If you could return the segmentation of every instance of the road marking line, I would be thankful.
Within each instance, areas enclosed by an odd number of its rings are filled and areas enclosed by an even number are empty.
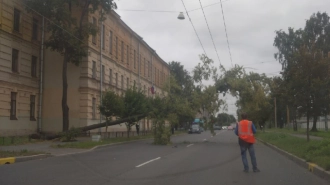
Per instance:
[[[204,141],[208,140],[206,139],[202,140]]]
[[[186,146],[189,147],[195,144],[190,144]]]
[[[162,157],[157,157],[159,158],[156,158],[141,164],[135,167],[137,167],[137,168],[152,162],[160,159]]]

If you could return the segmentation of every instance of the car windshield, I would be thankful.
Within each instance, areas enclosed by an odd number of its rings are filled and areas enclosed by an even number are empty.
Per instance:
[[[330,94],[330,0],[0,0],[0,185],[52,184],[71,185],[118,185],[220,185],[330,185],[330,134],[329,130]]]

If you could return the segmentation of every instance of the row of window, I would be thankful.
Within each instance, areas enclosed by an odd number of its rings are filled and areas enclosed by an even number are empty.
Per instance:
[[[151,75],[152,66],[150,65],[150,61],[146,61],[145,57],[142,64],[142,55],[138,56],[136,50],[133,50],[133,65],[135,70],[137,67],[137,57],[140,57],[140,74],[142,70],[142,65],[146,66],[145,67],[144,74],[145,78],[148,73],[148,77],[152,76]],[[113,52],[114,48],[115,49],[115,53],[114,53],[117,60],[119,57],[119,40],[117,36],[114,37],[113,31],[109,31],[109,52],[112,56]],[[124,41],[120,41],[121,52],[121,56],[120,60],[123,64],[125,61],[124,62],[125,50],[125,46],[126,48],[126,63],[129,67],[130,57],[130,49],[129,45],[124,45]],[[102,25],[101,38],[101,46],[105,51],[105,25]],[[97,22],[95,17],[93,17],[92,20],[92,24],[97,27]],[[96,35],[92,35],[92,43],[96,45]],[[113,47],[113,39],[115,43],[115,47]]]
[[[17,32],[21,32],[21,11],[15,8],[14,9],[14,17],[13,26],[13,30]],[[38,36],[39,22],[36,18],[33,18],[32,21],[32,40],[38,40]]]
[[[13,120],[17,120],[17,92],[11,92],[11,96],[10,111],[10,119]],[[31,121],[35,121],[36,120],[35,117],[35,105],[36,107],[35,102],[36,96],[34,95],[30,95],[30,119]]]
[[[13,48],[12,51],[12,72],[17,73],[19,73],[19,50],[17,50]],[[33,77],[37,77],[37,57],[32,55],[31,58],[31,76]]]
[[[154,69],[155,73],[154,77],[155,81],[157,84],[162,83],[165,81],[165,73],[160,71],[159,68],[157,71],[156,66]],[[95,61],[93,61],[92,70],[92,78],[96,79],[97,68],[96,65],[97,65]],[[109,78],[110,84],[113,84],[113,79],[112,81],[113,75],[112,70],[113,69],[109,68]],[[106,66],[102,65],[102,80],[106,79],[105,78],[105,67]],[[116,81],[115,86],[118,87],[118,75],[116,72],[115,77]],[[121,87],[123,88],[123,74],[121,79],[122,85]],[[127,78],[127,87],[129,87],[129,78]],[[144,74],[145,78],[146,76],[146,71]],[[149,61],[148,64],[149,66]],[[151,69],[151,66],[150,67]],[[149,71],[150,73],[150,70]]]

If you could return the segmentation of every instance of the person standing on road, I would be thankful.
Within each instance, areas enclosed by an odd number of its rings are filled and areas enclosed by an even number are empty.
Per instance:
[[[249,171],[249,167],[247,157],[247,150],[248,150],[251,160],[254,172],[259,172],[261,171],[257,168],[257,164],[254,147],[255,139],[254,134],[256,133],[256,129],[252,121],[247,120],[247,114],[245,113],[241,113],[241,117],[242,119],[237,125],[235,129],[235,133],[239,138],[239,143],[241,152],[242,160],[244,167],[244,172],[248,172]]]

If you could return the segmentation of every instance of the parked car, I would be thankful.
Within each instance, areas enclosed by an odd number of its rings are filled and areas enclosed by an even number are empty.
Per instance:
[[[213,128],[215,130],[221,130],[221,127],[216,125],[214,125]]]
[[[200,127],[200,131],[203,132],[204,132],[204,128],[202,127]]]
[[[200,134],[201,133],[200,126],[196,124],[194,125],[193,125],[189,128],[188,133],[189,134],[197,133]]]
[[[233,127],[232,126],[228,126],[228,130],[233,130]]]

